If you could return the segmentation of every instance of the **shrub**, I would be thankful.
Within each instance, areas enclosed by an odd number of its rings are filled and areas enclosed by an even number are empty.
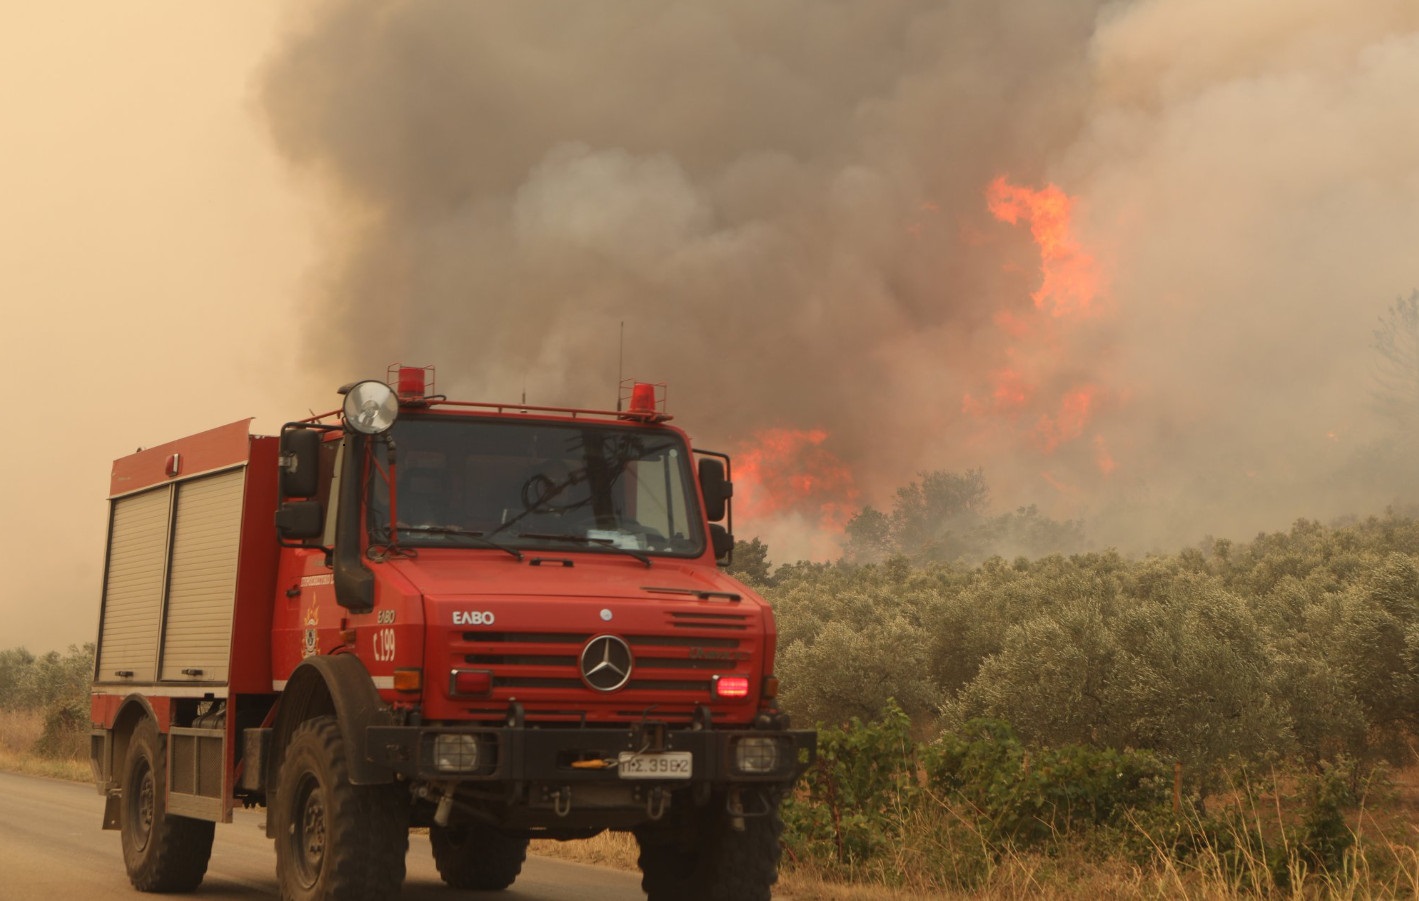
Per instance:
[[[1120,825],[1129,811],[1154,809],[1168,805],[1170,780],[1166,767],[1150,754],[1072,745],[1056,748],[1027,749],[1007,723],[975,719],[959,732],[947,735],[926,750],[925,761],[929,785],[945,798],[962,801],[989,823],[995,838],[1031,843],[1105,824]]]
[[[916,796],[916,747],[910,738],[910,718],[889,698],[884,716],[877,722],[865,723],[857,717],[842,727],[819,726],[817,761],[808,773],[801,794],[785,803],[784,815],[789,843],[808,856],[829,860],[849,870],[872,857],[898,834],[899,814]]]
[[[1301,852],[1311,868],[1330,873],[1343,873],[1349,862],[1348,857],[1355,844],[1355,836],[1346,819],[1343,811],[1354,806],[1356,801],[1352,789],[1354,762],[1342,759],[1336,763],[1324,765],[1319,773],[1307,780],[1304,786],[1305,806],[1299,839]]]
[[[33,748],[34,753],[43,757],[76,760],[85,759],[89,752],[89,708],[85,705],[72,700],[53,704],[45,714],[43,731]]]

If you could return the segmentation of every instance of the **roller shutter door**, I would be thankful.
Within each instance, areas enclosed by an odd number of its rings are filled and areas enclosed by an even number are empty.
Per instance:
[[[233,611],[235,597],[245,469],[239,469],[182,483],[177,490],[174,536],[169,574],[167,619],[164,633],[161,677],[162,681],[228,681]]]
[[[97,671],[99,682],[125,681],[146,682],[155,678],[163,599],[164,575],[169,527],[170,487],[163,487],[119,499],[113,502],[110,552],[104,588],[104,612]]]

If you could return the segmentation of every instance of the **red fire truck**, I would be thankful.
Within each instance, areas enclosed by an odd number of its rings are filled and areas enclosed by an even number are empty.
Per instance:
[[[765,601],[718,569],[732,549],[729,458],[691,449],[685,433],[667,423],[663,386],[635,383],[616,412],[457,402],[435,392],[432,367],[392,367],[388,378],[345,386],[341,410],[285,424],[277,437],[254,436],[245,420],[122,457],[113,465],[107,551],[92,702],[92,761],[107,829],[118,829],[129,879],[141,891],[191,891],[204,877],[217,822],[230,822],[235,806],[264,806],[283,899],[384,899],[400,893],[410,826],[427,827],[440,876],[453,888],[497,890],[516,880],[531,838],[578,839],[610,829],[634,833],[650,899],[768,899],[779,861],[779,803],[816,752],[813,732],[792,729],[776,702],[774,618]]]

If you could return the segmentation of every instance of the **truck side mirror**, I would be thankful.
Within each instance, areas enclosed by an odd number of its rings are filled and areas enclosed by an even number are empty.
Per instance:
[[[307,428],[295,428],[282,431],[280,439],[280,492],[283,497],[310,498],[317,494],[319,487],[319,459],[322,440],[322,432]]]
[[[698,475],[704,499],[706,517],[711,523],[721,520],[726,516],[727,502],[733,495],[733,485],[726,477],[726,469],[723,461],[715,458],[703,457],[698,461]]]
[[[728,564],[734,545],[734,538],[723,525],[712,523],[709,528],[712,545],[716,560],[722,564]]]
[[[321,505],[318,500],[297,500],[282,503],[276,512],[275,523],[280,537],[286,540],[301,541],[320,537],[323,532],[322,512]]]

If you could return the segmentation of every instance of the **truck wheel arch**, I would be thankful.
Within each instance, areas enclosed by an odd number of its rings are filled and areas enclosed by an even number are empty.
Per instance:
[[[114,830],[119,829],[121,768],[126,759],[132,736],[139,723],[146,719],[153,719],[162,733],[166,724],[161,721],[147,698],[138,693],[125,698],[107,731],[108,737],[103,758],[99,760],[100,774],[105,781],[100,786],[100,790],[106,797],[103,819],[103,830]]]
[[[117,771],[126,757],[132,735],[138,724],[145,719],[152,719],[157,723],[160,733],[166,733],[169,724],[160,720],[149,699],[141,695],[135,694],[125,698],[110,728],[112,738],[106,770],[109,775],[110,786],[116,784],[118,778]]]
[[[349,754],[349,772],[351,783],[358,785],[386,784],[394,780],[392,769],[367,762],[365,738],[367,727],[395,724],[389,708],[380,697],[368,672],[358,658],[350,654],[309,657],[295,669],[282,692],[273,724],[272,745],[267,761],[264,784],[273,787],[278,784],[280,767],[291,736],[301,723],[316,716],[331,715],[336,717]]]

